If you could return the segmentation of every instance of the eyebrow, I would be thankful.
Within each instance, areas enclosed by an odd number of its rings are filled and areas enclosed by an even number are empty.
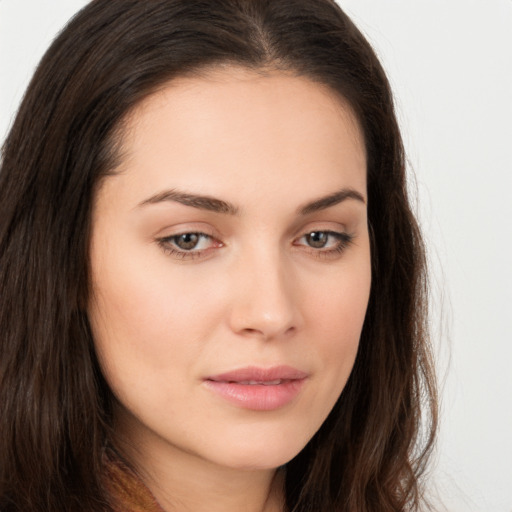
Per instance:
[[[171,189],[158,193],[143,201],[138,205],[139,207],[147,205],[156,204],[169,201],[178,203],[195,208],[223,214],[236,215],[239,213],[239,209],[233,204],[223,200],[209,196],[182,192],[175,189]],[[360,202],[364,204],[366,203],[363,195],[354,189],[345,188],[326,196],[316,199],[298,208],[297,213],[304,216],[332,207],[348,199],[352,199]]]
[[[343,189],[321,198],[309,202],[298,209],[298,213],[302,215],[306,215],[326,209],[336,205],[348,199],[352,199],[360,202],[366,204],[364,196],[359,192],[353,189],[347,188],[343,188]]]
[[[157,194],[145,200],[138,205],[141,206],[169,201],[178,203],[199,209],[225,214],[236,215],[239,211],[237,207],[230,203],[210,196],[187,193],[172,189]]]

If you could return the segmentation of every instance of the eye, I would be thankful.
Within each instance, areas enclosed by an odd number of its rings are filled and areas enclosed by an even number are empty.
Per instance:
[[[174,244],[179,248],[186,251],[196,249],[200,242],[202,238],[207,236],[200,233],[184,233],[184,234],[173,236],[171,239]]]
[[[342,252],[350,245],[353,240],[354,236],[344,232],[324,231],[312,231],[297,239],[294,245],[299,246],[304,246],[309,249],[312,249],[315,254],[319,256],[326,256],[338,254]]]
[[[305,238],[306,242],[310,247],[317,248],[323,248],[327,246],[330,237],[333,238],[331,234],[326,232],[319,231],[315,231],[307,234],[304,238]]]
[[[161,248],[168,254],[182,259],[189,258],[194,258],[201,257],[206,252],[211,249],[221,247],[223,244],[210,235],[200,232],[186,232],[158,239],[157,241]]]

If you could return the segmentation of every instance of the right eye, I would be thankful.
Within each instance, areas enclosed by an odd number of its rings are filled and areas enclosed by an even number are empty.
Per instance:
[[[222,247],[222,243],[205,233],[197,232],[186,232],[158,239],[157,242],[167,254],[183,259],[190,258],[196,258],[201,256],[207,251],[215,248]]]

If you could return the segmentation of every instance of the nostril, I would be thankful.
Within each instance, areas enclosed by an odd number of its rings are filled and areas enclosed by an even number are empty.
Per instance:
[[[296,330],[296,326],[291,326],[284,329],[280,329],[260,328],[262,329],[254,328],[245,328],[240,331],[243,335],[250,337],[256,337],[268,340],[279,337],[286,337],[292,335]]]
[[[249,334],[263,334],[263,332],[257,329],[251,328],[247,328],[243,329],[243,331]]]

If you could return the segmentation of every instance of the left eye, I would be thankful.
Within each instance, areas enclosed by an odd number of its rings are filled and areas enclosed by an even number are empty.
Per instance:
[[[333,238],[329,233],[320,231],[318,232],[311,232],[304,236],[305,240],[310,247],[317,248],[324,248],[328,244],[329,238]]]
[[[313,249],[334,250],[340,250],[345,248],[352,240],[352,236],[346,233],[342,233],[330,231],[312,231],[302,236],[298,241],[298,245],[305,245]]]

